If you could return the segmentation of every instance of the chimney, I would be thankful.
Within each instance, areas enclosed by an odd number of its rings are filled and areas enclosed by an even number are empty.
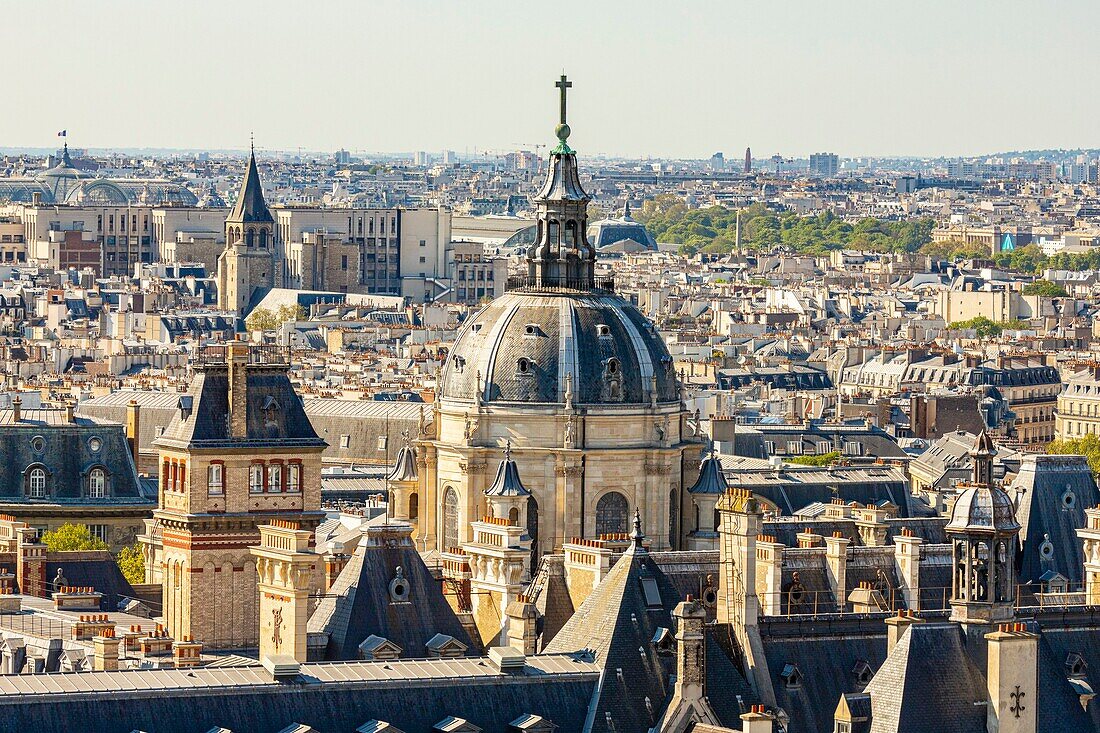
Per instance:
[[[756,549],[756,559],[758,582],[758,591],[761,595],[760,602],[762,616],[777,616],[782,614],[782,571],[785,546],[773,536],[762,535],[757,538]]]
[[[754,705],[750,712],[741,715],[742,725],[742,733],[772,733],[774,720],[773,716],[766,712],[764,705]]]
[[[323,556],[324,568],[324,585],[325,593],[329,591],[350,559],[349,555],[343,553],[344,548],[342,543],[334,540],[329,547],[329,551]]]
[[[22,401],[20,396],[16,395],[12,400],[13,422],[17,423],[21,422],[22,415],[21,413]]]
[[[116,637],[114,628],[104,629],[102,634],[93,637],[93,671],[117,671],[119,667],[119,647],[122,639]]]
[[[139,439],[140,419],[140,407],[136,399],[131,399],[127,405],[126,422],[126,437],[128,446],[136,469],[139,465],[138,454],[139,447],[138,443]]]
[[[762,509],[750,490],[744,489],[729,489],[720,499],[717,506],[721,516],[719,532],[722,538],[719,546],[721,567],[737,567],[741,569],[740,587],[729,587],[729,574],[723,573],[720,579],[717,607],[717,620],[719,624],[730,624],[743,633],[747,633],[745,629],[757,626],[759,614],[759,600],[756,594],[756,572],[757,538],[762,527]],[[729,611],[739,604],[740,608],[736,609],[731,617]]]
[[[916,617],[913,611],[905,611],[899,610],[897,615],[889,617],[884,620],[888,627],[887,650],[887,656],[891,652],[908,628],[914,624],[923,623],[923,619]]]
[[[42,196],[40,191],[32,192],[32,206],[37,207],[42,206]]]
[[[20,591],[24,596],[41,597],[46,597],[46,546],[39,541],[36,530],[25,526],[18,529],[17,570]]]
[[[847,550],[850,540],[838,532],[834,532],[833,536],[825,538],[826,550],[826,566],[829,583],[836,599],[839,611],[845,611],[847,594],[846,585],[846,570]]]
[[[66,400],[65,405],[65,421],[68,425],[74,423],[74,416],[75,402],[72,400]]]
[[[675,637],[676,641],[677,672],[674,693],[674,698],[688,703],[701,701],[706,697],[705,652],[705,639],[704,635],[705,609],[688,594],[687,600],[678,604],[672,614],[676,627]]]
[[[507,644],[527,656],[534,656],[537,652],[537,611],[530,598],[521,593],[506,609],[507,622]]]
[[[998,630],[985,635],[987,642],[987,689],[990,701],[987,710],[987,733],[1035,733],[1036,728],[1037,688],[1037,657],[1038,635],[1027,631],[1024,623],[999,624]]]
[[[899,534],[894,536],[895,548],[894,555],[896,571],[900,582],[900,589],[905,600],[906,607],[913,610],[920,610],[920,551],[923,539],[913,534],[912,530],[905,528]]]
[[[242,439],[247,437],[247,366],[249,358],[249,347],[247,343],[242,341],[233,341],[227,344],[227,356],[229,376],[229,387],[228,402],[230,437],[234,439]]]

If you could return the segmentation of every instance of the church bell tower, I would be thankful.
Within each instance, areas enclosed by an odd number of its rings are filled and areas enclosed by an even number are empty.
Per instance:
[[[218,258],[218,296],[221,309],[243,314],[257,288],[274,288],[276,277],[275,222],[265,200],[253,148],[243,182],[236,201],[225,223],[225,248]]]

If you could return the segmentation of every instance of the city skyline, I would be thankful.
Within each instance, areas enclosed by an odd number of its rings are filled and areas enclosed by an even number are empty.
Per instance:
[[[919,10],[862,3],[785,5],[782,9],[729,7],[697,2],[670,7],[650,3],[558,4],[551,18],[539,6],[520,7],[487,0],[456,6],[425,2],[377,9],[338,3],[306,8],[286,3],[148,7],[130,2],[9,7],[5,15],[18,32],[9,46],[17,57],[34,58],[33,73],[12,76],[8,93],[17,100],[54,99],[6,120],[2,145],[46,149],[59,129],[68,129],[76,146],[96,148],[242,149],[253,129],[262,148],[281,150],[503,150],[552,144],[553,98],[544,87],[564,69],[576,83],[571,103],[575,146],[586,153],[622,157],[705,158],[718,149],[732,155],[746,147],[798,157],[826,149],[850,157],[987,155],[999,150],[1096,147],[1089,123],[1100,110],[1100,102],[1077,94],[1074,71],[1098,60],[1087,38],[1100,9],[1074,1],[1057,17],[1024,3],[924,4]],[[1044,64],[1028,63],[1031,48],[1075,49],[1046,55]],[[66,43],[64,54],[42,54],[43,39]],[[68,80],[51,95],[42,93],[44,80]],[[78,85],[77,68],[89,69],[96,83]]]

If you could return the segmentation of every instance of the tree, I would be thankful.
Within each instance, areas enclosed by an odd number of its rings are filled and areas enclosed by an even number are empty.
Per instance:
[[[267,308],[255,308],[245,320],[246,325],[250,331],[266,331],[275,329],[279,324],[277,315]]]
[[[45,532],[42,536],[42,542],[46,545],[48,550],[54,552],[100,550],[107,550],[107,544],[93,536],[86,525],[67,523],[55,530]]]
[[[308,316],[306,309],[298,303],[288,304],[279,306],[275,314],[277,325],[280,325],[286,322],[291,321],[305,320]]]
[[[952,322],[947,327],[951,330],[974,330],[978,338],[998,337],[1006,330],[1026,330],[1031,326],[1026,321],[1018,320],[999,322],[994,321],[984,316],[978,316],[968,320]]]
[[[1038,280],[1028,284],[1021,290],[1024,295],[1034,295],[1053,298],[1068,296],[1068,292],[1062,285],[1046,280]]]
[[[1074,455],[1084,455],[1087,459],[1091,469],[1095,475],[1100,475],[1100,436],[1089,434],[1080,437],[1055,440],[1047,445],[1047,452],[1051,454]]]
[[[136,544],[130,546],[124,547],[117,556],[116,561],[122,574],[131,585],[145,583],[145,564],[143,555],[139,546]]]
[[[796,456],[788,459],[788,463],[811,466],[827,466],[837,462],[841,457],[840,451],[833,451],[828,453],[816,455]]]

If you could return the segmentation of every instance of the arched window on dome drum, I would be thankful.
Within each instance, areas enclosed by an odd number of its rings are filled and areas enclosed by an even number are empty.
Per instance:
[[[418,518],[419,510],[418,511],[419,500],[418,493],[415,492],[410,494],[408,502],[408,519],[415,522]]]
[[[596,537],[606,534],[623,533],[627,532],[627,525],[628,503],[626,498],[618,492],[609,492],[600,498],[596,507]]]
[[[538,506],[537,502],[533,496],[527,498],[527,533],[531,540],[531,548],[530,571],[533,576],[539,560],[538,540],[539,536],[538,527],[539,520],[538,515]]]
[[[448,551],[459,544],[458,526],[459,522],[459,504],[457,492],[453,487],[449,487],[444,491],[443,508],[443,551]]]
[[[551,220],[548,224],[548,240],[552,248],[556,249],[560,249],[560,244],[559,225],[557,221]]]
[[[676,549],[677,545],[677,540],[678,506],[676,498],[676,491],[672,490],[669,494],[668,503],[668,541],[670,548]]]
[[[577,248],[577,222],[574,220],[570,220],[566,223],[565,232],[564,246],[573,249]]]

